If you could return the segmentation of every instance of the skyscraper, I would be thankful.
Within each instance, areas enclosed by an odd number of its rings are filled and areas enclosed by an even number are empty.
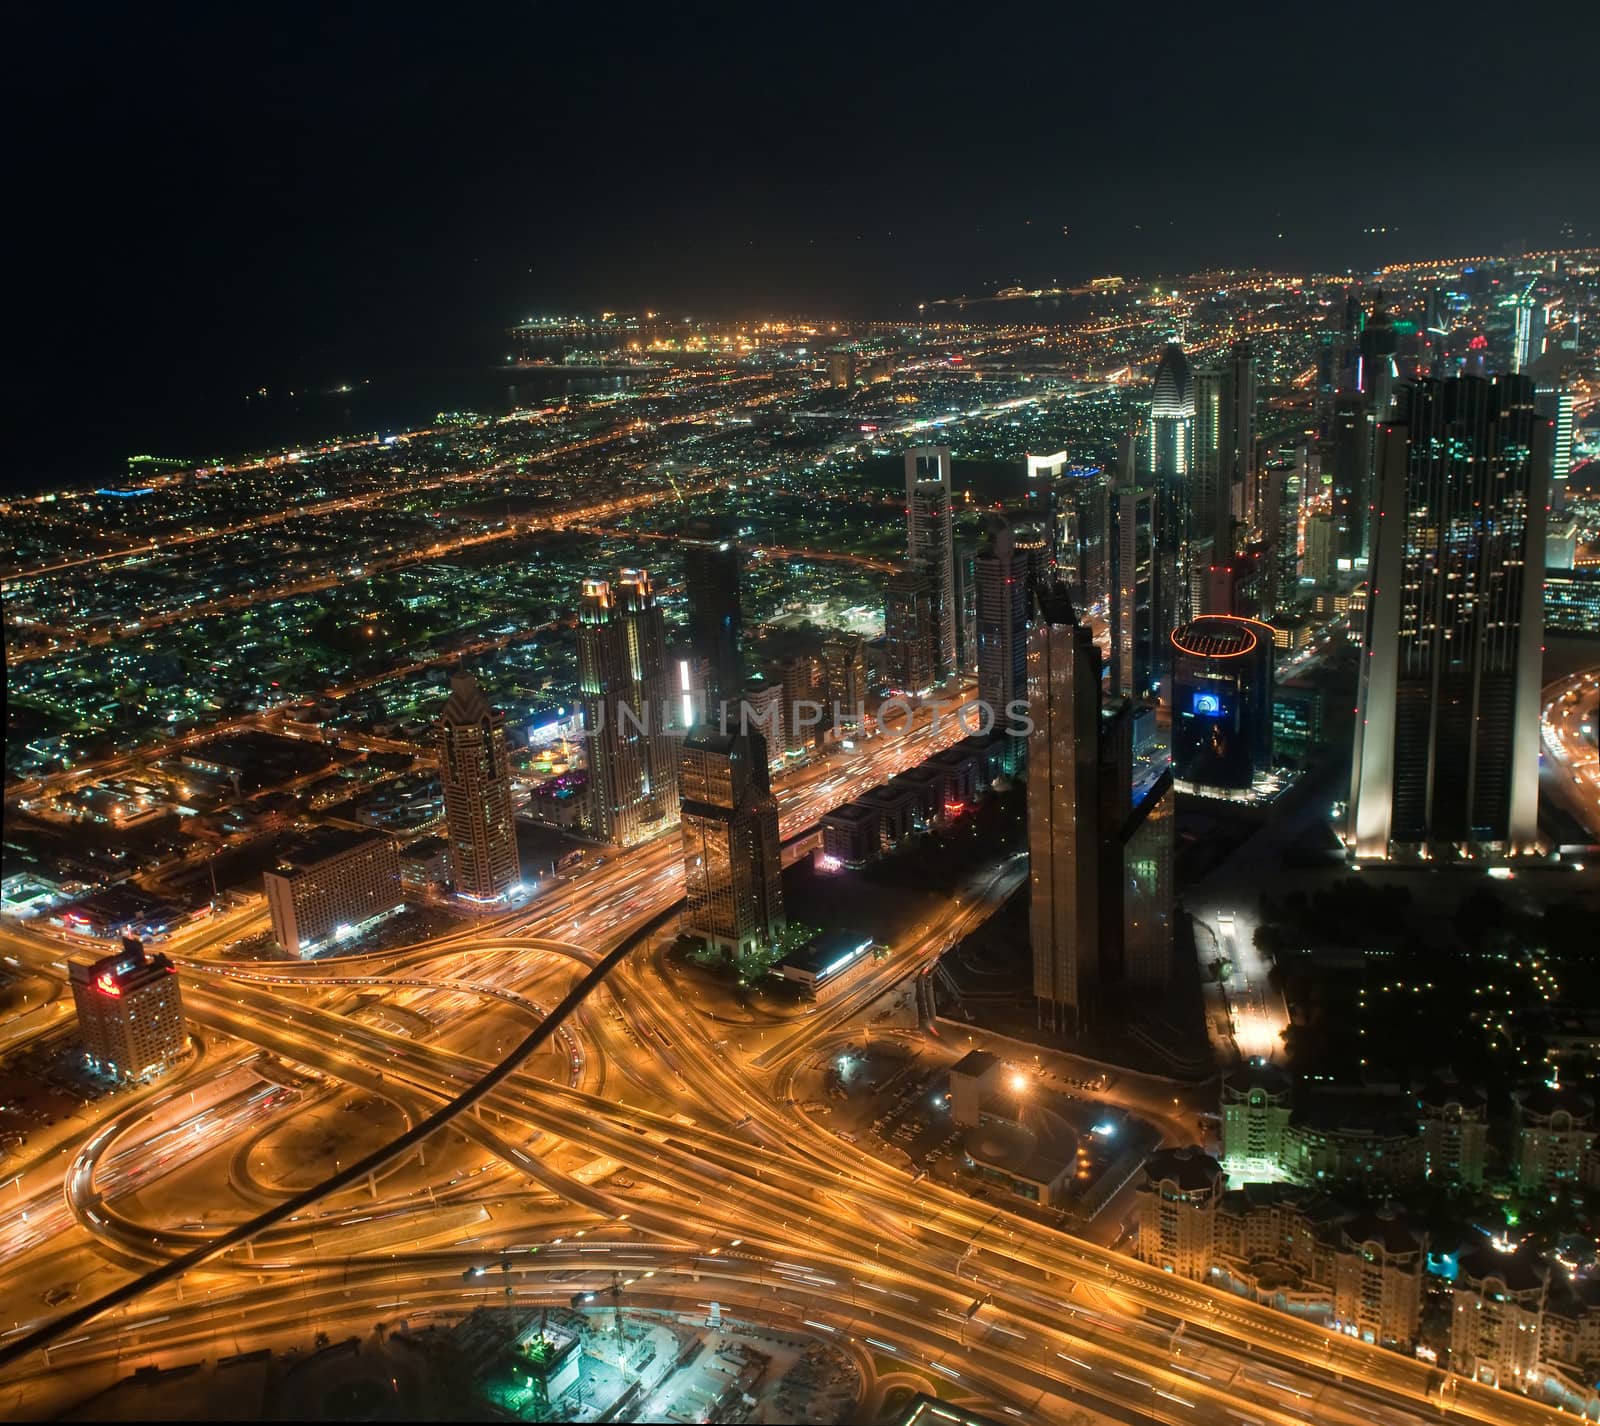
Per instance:
[[[1227,563],[1235,549],[1234,525],[1253,523],[1256,515],[1256,366],[1250,343],[1241,340],[1233,345],[1225,363],[1213,370],[1197,372],[1194,377],[1195,427],[1193,461],[1189,483],[1190,545],[1211,541],[1210,563]]]
[[[1156,492],[1146,489],[1114,489],[1108,505],[1112,527],[1107,542],[1112,564],[1110,592],[1111,683],[1113,691],[1137,698],[1147,697],[1160,685],[1169,662],[1165,651],[1158,551],[1159,512]]]
[[[1270,626],[1253,620],[1208,614],[1170,633],[1169,642],[1175,654],[1172,708],[1172,762],[1175,776],[1196,787],[1248,789],[1256,775],[1272,767],[1272,708],[1274,633]]]
[[[672,826],[677,818],[676,752],[670,726],[672,714],[662,612],[656,605],[651,577],[643,570],[622,570],[615,588],[605,580],[584,580],[579,609],[578,642],[580,689],[588,750],[591,831],[598,837],[628,847]]]
[[[1335,559],[1356,562],[1368,554],[1368,508],[1370,504],[1376,427],[1373,404],[1364,393],[1358,391],[1336,394],[1332,404],[1330,442],[1332,485],[1332,513],[1336,543]]]
[[[921,561],[931,585],[934,666],[934,682],[940,682],[957,669],[957,633],[958,611],[955,588],[952,519],[951,452],[947,447],[926,447],[907,450],[905,461],[909,560]]]
[[[938,680],[935,652],[936,633],[933,584],[923,564],[914,562],[888,579],[885,596],[886,682],[897,691],[915,693],[931,688]]]
[[[508,895],[521,880],[504,715],[489,707],[474,677],[458,669],[451,677],[451,692],[434,733],[447,819],[452,883],[457,894],[476,901],[493,901]]]
[[[868,681],[865,641],[858,635],[840,631],[828,636],[824,643],[823,657],[825,670],[828,724],[835,729],[858,728],[863,717]]]
[[[991,709],[997,727],[1005,723],[1010,703],[1027,698],[1027,618],[1031,585],[1024,561],[1018,558],[1012,530],[1003,524],[994,532],[988,545],[977,557],[978,696]]]
[[[1210,555],[1231,550],[1231,529],[1224,473],[1231,460],[1224,452],[1227,445],[1225,413],[1227,409],[1224,373],[1216,369],[1202,369],[1193,374],[1195,415],[1187,507],[1189,520],[1188,539],[1193,561],[1203,548]]]
[[[1355,854],[1364,859],[1445,846],[1523,851],[1536,845],[1542,624],[1541,578],[1552,442],[1551,424],[1535,416],[1533,384],[1525,375],[1487,380],[1469,377],[1399,387],[1393,417],[1382,426],[1350,808]]]
[[[1194,381],[1181,346],[1174,342],[1166,347],[1157,369],[1151,400],[1148,475],[1152,485],[1159,489],[1168,480],[1180,480],[1188,474],[1194,433],[1195,411]]]
[[[1058,584],[1042,595],[1027,647],[1029,713],[1033,724],[1029,739],[1028,821],[1031,889],[1030,924],[1034,990],[1041,1024],[1057,1032],[1075,1030],[1092,1003],[1099,981],[1099,768],[1100,660],[1089,625],[1079,622],[1066,590]]]
[[[688,637],[694,655],[706,670],[706,720],[717,725],[719,701],[736,698],[744,680],[740,599],[741,551],[731,538],[719,532],[711,522],[696,521],[680,543],[688,608]]]
[[[1358,382],[1360,390],[1367,396],[1375,416],[1380,420],[1386,417],[1392,404],[1398,373],[1395,359],[1398,348],[1398,337],[1381,287],[1375,294],[1373,309],[1363,324],[1359,339],[1360,356]]]
[[[954,583],[957,611],[956,625],[958,670],[965,676],[976,672],[978,656],[977,627],[977,570],[976,561],[979,551],[979,542],[971,533],[954,539]]]
[[[1570,381],[1552,359],[1559,354],[1553,353],[1535,365],[1533,374],[1535,381],[1535,408],[1537,415],[1551,422],[1553,435],[1551,479],[1552,503],[1559,507],[1564,502],[1571,466],[1574,425],[1573,393]]]
[[[684,930],[736,956],[769,944],[784,926],[777,805],[770,792],[767,752],[761,734],[724,734],[703,726],[691,732],[683,742],[679,773],[680,815],[685,864]]]

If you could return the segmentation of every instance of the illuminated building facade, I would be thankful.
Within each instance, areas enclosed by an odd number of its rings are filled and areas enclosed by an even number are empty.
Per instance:
[[[507,897],[521,881],[504,714],[490,707],[472,675],[458,671],[451,676],[451,692],[433,735],[444,796],[452,886],[458,895],[483,903]]]
[[[1230,616],[1210,615],[1194,620],[1168,636],[1174,653],[1172,728],[1173,772],[1180,781],[1197,788],[1249,789],[1256,774],[1272,768],[1274,636],[1270,625]]]
[[[403,906],[400,859],[394,841],[379,831],[324,826],[287,850],[277,866],[262,875],[275,940],[289,954],[306,958],[328,943],[354,935],[370,922]]]
[[[1415,1341],[1420,1325],[1427,1236],[1411,1228],[1392,1204],[1386,1203],[1374,1212],[1355,1217],[1339,1226],[1332,1255],[1332,1311],[1336,1330],[1379,1346],[1406,1349]]]
[[[1538,710],[1543,622],[1541,597],[1550,452],[1550,423],[1535,418],[1531,380],[1520,376],[1425,381],[1400,388],[1394,416],[1382,429],[1354,756],[1350,835],[1357,858],[1385,858],[1401,849],[1427,854],[1439,847],[1516,853],[1536,846],[1539,749]]]
[[[1151,400],[1148,473],[1152,484],[1159,488],[1163,482],[1181,479],[1188,475],[1194,432],[1195,410],[1194,380],[1180,344],[1173,342],[1165,348],[1157,369]]]
[[[1215,1252],[1218,1207],[1223,1195],[1224,1175],[1218,1163],[1196,1146],[1164,1150],[1147,1160],[1135,1190],[1138,1223],[1137,1254],[1140,1260],[1177,1276],[1197,1280],[1207,1277]]]
[[[723,734],[702,726],[684,738],[679,772],[680,822],[685,868],[684,931],[735,956],[769,944],[784,926],[777,805],[771,794],[765,745],[759,734]]]
[[[1245,1065],[1223,1079],[1221,1091],[1221,1128],[1223,1163],[1230,1178],[1239,1182],[1276,1182],[1284,1177],[1283,1167],[1293,1106],[1293,1083],[1284,1073],[1268,1065]]]
[[[164,954],[148,955],[139,939],[123,938],[121,953],[90,963],[70,962],[70,982],[88,1063],[97,1070],[125,1081],[143,1081],[163,1073],[187,1054],[189,1046],[176,969]]]
[[[957,652],[958,605],[956,598],[952,519],[951,451],[945,447],[925,447],[908,450],[905,456],[906,504],[909,561],[920,562],[930,584],[932,635],[933,683],[941,682],[958,669]],[[906,686],[918,689],[929,685],[915,684]]]
[[[630,847],[677,824],[677,748],[671,729],[676,707],[671,703],[663,615],[656,603],[651,575],[641,570],[622,570],[615,584],[600,579],[582,582],[577,635],[580,687],[590,768],[589,783],[591,832],[601,839]]]
[[[1490,1385],[1521,1390],[1534,1383],[1538,1366],[1549,1272],[1524,1255],[1504,1255],[1486,1243],[1460,1259],[1451,1301],[1450,1364],[1453,1371]]]
[[[1191,564],[1197,560],[1199,547],[1209,545],[1209,564],[1227,564],[1235,550],[1234,524],[1252,522],[1255,512],[1257,366],[1249,342],[1239,341],[1231,349],[1225,362],[1216,368],[1194,373],[1195,435],[1189,486]],[[1214,612],[1208,603],[1201,612]]]

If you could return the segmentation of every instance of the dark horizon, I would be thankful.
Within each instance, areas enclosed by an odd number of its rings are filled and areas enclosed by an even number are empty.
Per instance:
[[[823,25],[706,6],[672,17],[624,8],[603,29],[574,14],[529,9],[465,20],[430,13],[274,11],[271,28],[237,13],[190,10],[161,27],[145,13],[29,11],[18,22],[14,125],[23,136],[18,323],[24,370],[8,484],[105,477],[135,450],[228,441],[229,417],[253,390],[420,376],[494,363],[503,327],[529,314],[649,309],[717,316],[802,312],[842,316],[914,314],[918,302],[1025,286],[1236,267],[1367,271],[1386,262],[1596,241],[1600,198],[1584,184],[1586,108],[1580,87],[1538,85],[1554,25],[1493,26],[1460,9],[1451,22],[1387,11],[1287,18],[1263,8],[1230,16],[1231,33],[1194,37],[1188,11],[1152,11],[1134,46],[1110,17],[1043,17],[1021,6],[989,7],[978,30],[962,8],[890,5]],[[1477,101],[1520,73],[1540,104],[1537,123],[1471,127]],[[1383,26],[1382,45],[1362,42],[1366,24]],[[1405,56],[1435,56],[1417,74]]]

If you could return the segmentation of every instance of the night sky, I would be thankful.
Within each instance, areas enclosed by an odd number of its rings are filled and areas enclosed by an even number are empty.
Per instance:
[[[11,216],[15,347],[21,359],[5,478],[14,485],[114,474],[133,449],[186,454],[196,439],[226,441],[229,417],[255,387],[362,379],[426,385],[430,371],[482,368],[505,355],[499,328],[527,313],[652,306],[682,313],[900,313],[931,297],[1119,272],[1187,271],[1210,263],[1344,266],[1557,241],[1563,220],[1592,244],[1600,215],[1588,73],[1600,51],[1600,23],[1582,6],[1319,6],[1291,19],[1277,7],[985,5],[495,6],[37,6],[10,19],[8,92],[20,203]]]

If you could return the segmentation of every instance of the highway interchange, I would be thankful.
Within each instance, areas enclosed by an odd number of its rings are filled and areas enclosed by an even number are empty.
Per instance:
[[[207,1049],[186,1075],[107,1113],[21,1173],[0,1230],[17,1234],[24,1209],[49,1213],[51,1239],[15,1257],[0,1334],[0,1410],[16,1415],[52,1400],[68,1363],[75,1383],[123,1374],[134,1364],[193,1361],[221,1342],[278,1346],[316,1329],[370,1331],[374,1322],[446,1317],[477,1301],[461,1275],[485,1264],[516,1302],[564,1303],[576,1289],[609,1290],[618,1272],[626,1305],[723,1309],[840,1338],[883,1373],[897,1363],[947,1381],[952,1391],[1037,1421],[1062,1413],[1068,1400],[1129,1420],[1395,1423],[1440,1413],[1491,1423],[1548,1420],[1546,1409],[1181,1279],[884,1164],[828,1131],[783,1092],[796,1066],[898,982],[926,966],[1011,884],[1003,874],[811,1015],[753,1011],[741,1025],[683,995],[649,933],[681,896],[679,847],[669,837],[596,867],[526,908],[433,943],[330,962],[228,963],[197,939],[184,959],[185,1006]],[[356,1090],[390,1101],[415,1132],[435,1115],[441,1127],[288,1199],[223,1168],[233,1211],[206,1225],[168,1221],[135,1191],[140,1155],[181,1152],[180,1175],[239,1158],[232,1140],[327,1096]],[[925,718],[912,738],[869,741],[852,762],[802,769],[779,784],[784,836],[798,836],[826,809],[960,734],[953,719],[932,738]],[[156,1102],[260,1062],[262,1054],[317,1081],[232,1094],[201,1123],[151,1118]],[[65,1308],[39,1309],[67,1268],[131,1287],[112,1311],[85,1296]],[[8,926],[0,948],[24,969],[60,976],[60,942]],[[357,987],[384,993],[396,1008],[381,1025],[345,1012]],[[579,991],[587,993],[556,1027],[549,1018]]]

